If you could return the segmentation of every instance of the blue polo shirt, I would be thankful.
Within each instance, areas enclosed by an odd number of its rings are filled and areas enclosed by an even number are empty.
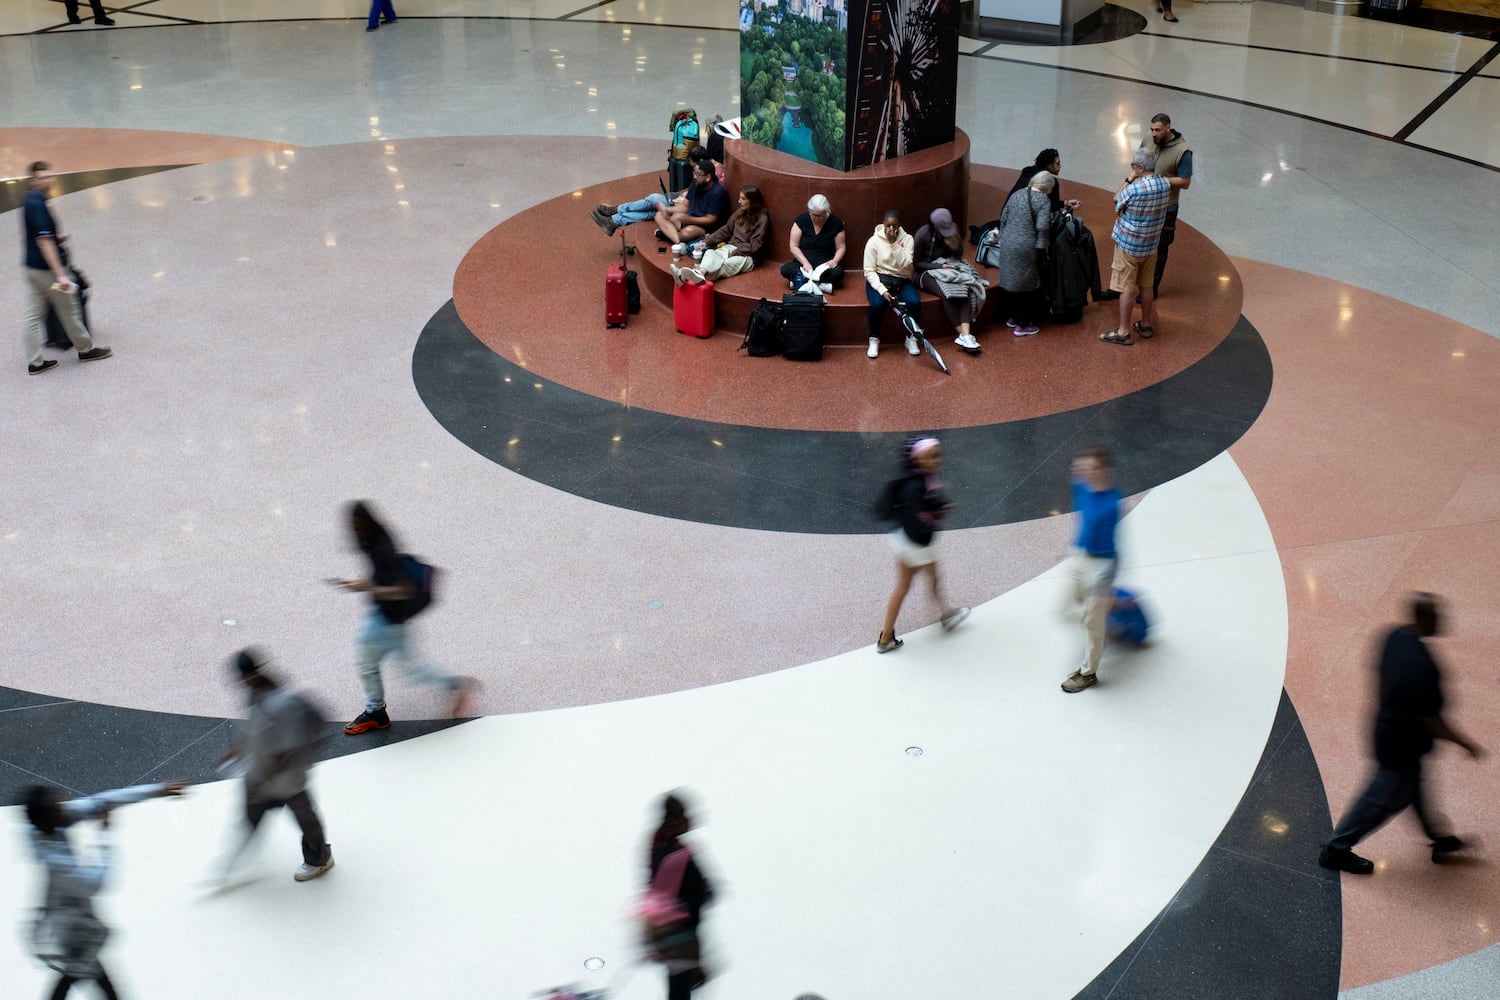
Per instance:
[[[1121,495],[1113,488],[1093,492],[1084,481],[1074,481],[1072,486],[1074,507],[1081,515],[1081,523],[1076,545],[1089,555],[1104,558],[1116,558],[1115,537]]]
[[[23,202],[24,264],[27,268],[42,270],[50,269],[36,242],[38,237],[56,237],[55,224],[43,192],[30,189],[25,196]]]
[[[696,186],[690,187],[688,197],[688,214],[696,217],[715,216],[715,222],[709,226],[709,229],[724,225],[731,214],[731,202],[727,191],[723,185],[715,181],[707,190],[699,190]]]

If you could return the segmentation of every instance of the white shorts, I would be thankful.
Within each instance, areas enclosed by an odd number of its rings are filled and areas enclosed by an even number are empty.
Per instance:
[[[887,535],[888,542],[897,559],[907,566],[913,568],[920,568],[937,562],[937,553],[934,544],[920,545],[911,539],[902,527],[898,527]]]

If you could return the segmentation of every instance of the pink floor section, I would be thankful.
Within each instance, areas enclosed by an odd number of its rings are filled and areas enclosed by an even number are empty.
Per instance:
[[[25,177],[31,163],[38,160],[50,162],[55,172],[61,173],[114,168],[204,163],[260,154],[267,155],[293,148],[286,143],[226,136],[150,130],[13,127],[0,129],[0,177]]]
[[[1221,342],[1240,315],[1242,284],[1228,257],[1201,233],[1182,225],[1173,252],[1173,281],[1159,309],[1158,336],[1125,349],[1097,342],[1097,335],[1119,323],[1116,303],[1089,304],[1081,321],[1067,326],[1046,323],[1037,337],[1014,338],[991,302],[975,332],[986,348],[970,357],[952,343],[954,334],[934,302],[924,306],[923,324],[955,374],[947,379],[925,359],[913,362],[902,350],[893,319],[887,317],[881,358],[866,359],[864,342],[827,351],[821,364],[791,364],[779,359],[755,359],[738,349],[743,333],[723,332],[704,342],[675,334],[670,305],[644,294],[643,310],[623,332],[603,327],[603,289],[606,266],[619,260],[620,239],[604,237],[587,213],[596,204],[643,196],[656,188],[657,175],[647,173],[569,193],[517,214],[484,235],[465,256],[454,279],[455,306],[470,329],[498,354],[548,379],[627,405],[709,420],[768,427],[881,431],[979,425],[1059,412],[1105,401],[1161,381],[1198,361]],[[1112,250],[1108,192],[1079,185],[1068,189],[1086,202],[1085,218],[1095,235],[1106,288]],[[868,227],[850,218],[847,260],[854,264],[834,302],[865,302],[859,263]],[[639,253],[635,268],[656,267],[653,225],[646,221],[627,230]],[[570,249],[567,261],[531,263],[542,235]],[[777,245],[773,258],[783,255],[790,213],[772,208]],[[976,166],[976,176],[1010,179],[1011,172]],[[973,223],[986,222],[1001,206],[985,203]]]
[[[1336,821],[1369,776],[1374,644],[1381,629],[1402,617],[1405,594],[1420,588],[1445,597],[1451,632],[1434,642],[1443,663],[1452,722],[1499,752],[1500,693],[1492,667],[1500,629],[1494,594],[1500,591],[1500,402],[1500,341],[1382,295],[1257,262],[1237,260],[1246,285],[1246,314],[1264,335],[1277,370],[1271,398],[1259,421],[1232,450],[1263,505],[1284,564],[1291,618],[1287,686],[1318,758]],[[1381,865],[1371,879],[1344,878],[1344,988],[1382,981],[1495,943],[1500,927],[1500,883],[1491,852],[1468,866],[1434,867],[1415,817],[1404,815],[1358,848]],[[1443,745],[1428,761],[1436,799],[1461,833],[1500,830],[1497,758],[1474,762],[1452,745]]]

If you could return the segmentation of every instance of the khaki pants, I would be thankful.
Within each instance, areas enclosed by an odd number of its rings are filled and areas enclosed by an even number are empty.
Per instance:
[[[1116,559],[1093,556],[1080,551],[1075,553],[1068,562],[1069,580],[1066,604],[1068,614],[1076,613],[1082,602],[1081,624],[1085,646],[1085,656],[1079,672],[1085,675],[1095,674],[1102,655],[1106,636],[1107,619],[1114,600],[1113,584],[1116,568]]]
[[[699,268],[709,280],[731,277],[753,269],[755,261],[752,257],[734,254],[732,250],[715,249],[705,250]]]
[[[23,341],[29,367],[42,364],[46,312],[49,302],[56,311],[69,338],[78,352],[85,352],[93,348],[92,338],[83,323],[79,305],[77,285],[73,285],[70,291],[53,291],[51,287],[54,282],[53,274],[49,270],[23,267],[26,283],[29,287],[29,295],[22,322]]]

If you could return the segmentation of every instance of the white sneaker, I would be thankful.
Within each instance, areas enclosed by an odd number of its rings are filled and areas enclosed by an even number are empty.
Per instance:
[[[684,284],[685,276],[684,270],[673,264],[669,266],[675,285],[680,287]]]
[[[321,866],[316,866],[303,863],[294,873],[294,879],[299,882],[311,880],[323,875],[334,867],[334,860],[331,855],[328,860]]]
[[[687,280],[694,284],[701,285],[708,280],[701,270],[695,268],[687,269],[683,272]]]
[[[942,628],[946,631],[951,631],[969,617],[971,610],[967,607],[960,607],[950,611],[948,614],[942,617],[941,622]]]
[[[955,338],[955,344],[966,350],[976,350],[980,349],[980,345],[976,338],[971,334],[965,334]]]
[[[877,337],[869,337],[868,343],[867,357],[873,359],[878,357],[879,351],[879,342]]]
[[[905,339],[905,346],[908,354],[912,356],[916,356],[920,355],[921,351],[918,345],[916,337],[912,335],[908,335]]]

